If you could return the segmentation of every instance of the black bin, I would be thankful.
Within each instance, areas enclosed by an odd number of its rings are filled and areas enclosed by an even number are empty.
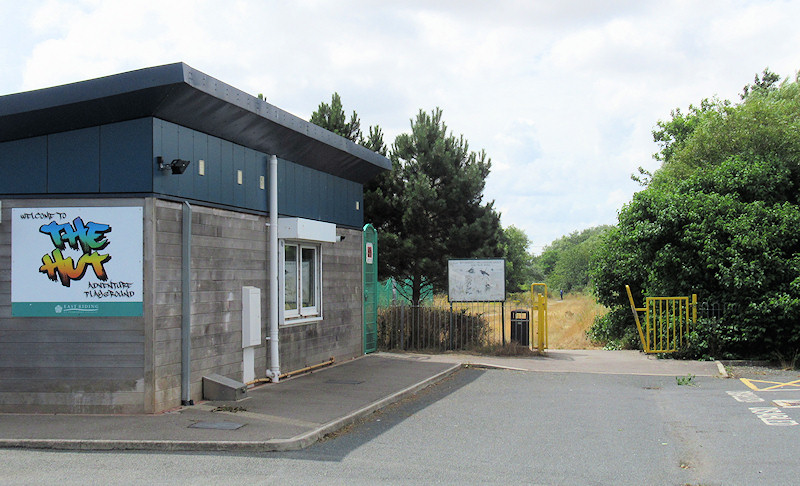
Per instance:
[[[521,345],[528,346],[530,345],[529,327],[530,323],[529,315],[529,311],[521,309],[511,311],[511,334],[510,339],[517,342]]]

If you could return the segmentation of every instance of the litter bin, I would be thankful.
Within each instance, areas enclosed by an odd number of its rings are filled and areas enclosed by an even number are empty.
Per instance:
[[[511,311],[511,341],[515,341],[524,346],[530,346],[530,341],[529,328],[530,322],[529,315],[529,311],[521,309]]]

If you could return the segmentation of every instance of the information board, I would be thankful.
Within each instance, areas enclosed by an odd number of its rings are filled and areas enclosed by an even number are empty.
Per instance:
[[[505,259],[454,259],[448,261],[448,299],[452,302],[498,302],[505,301]]]

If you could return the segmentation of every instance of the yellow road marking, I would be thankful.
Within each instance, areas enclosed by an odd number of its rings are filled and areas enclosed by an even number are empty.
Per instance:
[[[778,390],[782,391],[791,390],[800,390],[800,380],[796,380],[785,383],[781,382],[762,380],[754,380],[743,378],[739,379],[747,386],[753,390],[758,391],[769,391]],[[772,385],[760,388],[757,384],[765,384]]]

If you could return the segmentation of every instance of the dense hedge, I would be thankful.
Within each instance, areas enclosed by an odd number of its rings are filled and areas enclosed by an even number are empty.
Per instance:
[[[691,357],[794,357],[800,350],[800,107],[800,90],[796,81],[771,89],[754,91],[737,106],[726,103],[705,103],[702,110],[693,110],[692,131],[668,139],[662,150],[664,164],[651,183],[620,211],[618,225],[605,234],[594,263],[593,276],[599,302],[612,308],[612,312],[597,322],[591,333],[599,340],[606,340],[633,347],[639,344],[624,287],[627,283],[636,293],[637,304],[646,296],[698,294],[701,300],[739,304],[736,314],[701,322],[683,355]],[[675,127],[661,121],[662,135]],[[688,125],[681,115],[681,130]]]

